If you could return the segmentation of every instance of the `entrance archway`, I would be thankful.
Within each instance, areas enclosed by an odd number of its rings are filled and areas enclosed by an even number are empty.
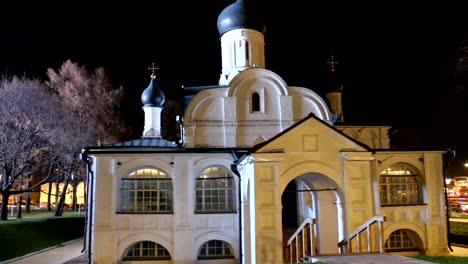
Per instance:
[[[283,244],[285,247],[288,240],[306,218],[311,218],[316,220],[315,230],[316,238],[316,243],[315,247],[317,254],[334,254],[338,253],[337,243],[344,237],[344,214],[342,206],[342,197],[336,183],[331,179],[325,175],[318,173],[306,173],[297,177],[290,181],[284,190],[282,196],[282,212]]]

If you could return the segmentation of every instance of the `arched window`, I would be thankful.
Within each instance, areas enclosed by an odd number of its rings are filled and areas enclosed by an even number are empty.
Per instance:
[[[252,108],[252,112],[256,112],[261,111],[260,106],[260,96],[257,92],[253,92],[255,93],[252,93],[251,100]]]
[[[231,174],[223,167],[216,166],[205,169],[198,177],[196,180],[196,186],[195,213],[227,213],[236,212],[235,196],[236,190],[235,181]]]
[[[382,206],[401,205],[418,204],[422,204],[422,200],[421,187],[418,181],[418,175],[405,164],[395,164],[381,171],[379,184],[380,186],[380,201]]]
[[[127,178],[122,178],[120,184],[120,193],[121,197],[120,204],[120,208],[119,212],[126,213],[172,213],[173,209],[173,187],[171,178],[164,172],[155,168],[144,168],[130,173]]]
[[[130,247],[125,250],[124,256],[122,260],[127,261],[137,261],[158,260],[171,260],[170,254],[166,248],[159,244],[151,241],[141,241],[131,245]]]
[[[408,229],[399,229],[390,234],[389,238],[386,240],[385,245],[385,249],[387,252],[410,251],[418,251],[417,245],[419,240],[419,238],[416,233]],[[413,241],[413,237],[416,236],[414,240]]]
[[[227,259],[234,258],[234,256],[230,245],[227,243],[223,241],[219,240],[210,240],[202,245],[200,248],[198,255],[198,260],[217,259]]]

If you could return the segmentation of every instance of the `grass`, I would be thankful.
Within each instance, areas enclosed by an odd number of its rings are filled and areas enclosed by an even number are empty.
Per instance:
[[[12,218],[7,221],[0,221],[0,235],[1,239],[0,254],[0,261],[11,259],[17,257],[49,247],[58,245],[71,240],[82,237],[84,233],[84,215],[78,216],[78,212],[66,211],[62,217],[53,217],[54,212],[35,210],[28,214],[24,213],[22,219],[18,219]]]
[[[442,257],[444,256],[418,256],[413,258],[418,259],[435,263],[444,264],[464,264],[468,263],[468,257],[452,256]]]
[[[8,220],[11,220],[20,221],[24,219],[37,218],[43,218],[54,217],[55,211],[54,209],[50,212],[45,209],[41,209],[37,210],[31,210],[30,213],[26,213],[25,209],[22,212],[22,218],[20,219],[16,219],[16,210],[12,216],[9,210],[8,214]],[[80,216],[84,216],[84,212],[79,213],[75,211],[71,210],[64,210],[63,215],[63,217]],[[0,219],[0,224],[10,221],[1,221]]]
[[[450,224],[450,233],[453,234],[467,236],[468,238],[468,223],[464,222],[457,222],[451,221]]]

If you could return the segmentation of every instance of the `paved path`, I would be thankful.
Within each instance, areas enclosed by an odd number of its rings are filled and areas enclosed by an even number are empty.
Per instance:
[[[453,256],[461,256],[468,257],[468,247],[464,247],[452,246],[453,252],[450,252],[450,255]]]
[[[343,256],[339,256],[319,257],[315,259],[328,263],[333,263],[354,264],[377,264],[375,263],[382,264],[433,264],[433,262],[429,262],[413,258],[395,255],[389,254],[352,254],[354,255]]]
[[[83,248],[83,239],[78,239],[63,244],[59,246],[46,249],[33,253],[11,260],[1,262],[1,264],[45,264],[62,264],[83,254],[80,252]]]
[[[463,222],[467,223],[468,221],[468,219],[466,218],[452,218],[454,217],[450,218],[450,221],[453,222]]]

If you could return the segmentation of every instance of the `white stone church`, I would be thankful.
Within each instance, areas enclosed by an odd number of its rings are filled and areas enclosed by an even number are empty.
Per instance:
[[[368,252],[389,252],[408,255],[422,254],[447,255],[448,240],[444,190],[443,157],[447,151],[400,151],[389,148],[388,126],[347,126],[341,110],[341,93],[338,89],[327,94],[327,101],[308,88],[288,85],[281,77],[266,68],[264,46],[265,25],[251,1],[239,0],[222,10],[217,25],[220,34],[222,69],[218,85],[186,88],[185,104],[181,128],[183,134],[181,142],[169,142],[161,137],[161,114],[165,99],[163,91],[158,87],[155,75],[141,97],[145,114],[143,137],[134,140],[107,145],[87,147],[83,150],[82,159],[89,164],[89,208],[87,218],[86,250],[91,262],[96,264],[129,263],[283,263],[300,261],[327,254],[348,254]]]

